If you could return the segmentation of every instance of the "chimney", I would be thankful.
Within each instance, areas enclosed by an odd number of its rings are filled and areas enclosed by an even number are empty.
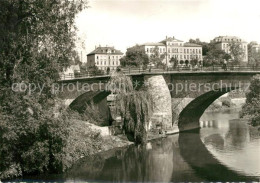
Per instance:
[[[172,36],[173,39],[176,39],[174,38],[176,37]]]

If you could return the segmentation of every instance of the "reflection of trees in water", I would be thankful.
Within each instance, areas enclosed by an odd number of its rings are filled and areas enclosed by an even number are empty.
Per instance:
[[[246,144],[249,140],[249,132],[247,124],[238,120],[230,120],[229,123],[230,127],[225,137],[226,144],[234,147],[237,149],[242,149]]]
[[[133,182],[142,181],[160,182],[179,181],[252,181],[254,178],[247,177],[240,175],[224,166],[216,159],[209,152],[200,139],[200,134],[198,133],[181,133],[178,135],[170,136],[164,139],[153,140],[148,146],[130,146],[124,149],[111,151],[95,156],[90,159],[86,158],[67,173],[66,179],[106,181],[135,181]],[[214,134],[207,137],[206,143],[218,143],[213,145],[223,148],[223,140],[220,135]]]
[[[125,149],[112,152],[110,155],[105,155],[105,156],[101,154],[91,159],[86,159],[82,162],[73,168],[68,174],[67,179],[71,179],[75,178],[83,180],[90,180],[113,181],[137,181],[168,182],[172,180],[177,181],[182,181],[185,179],[190,180],[194,180],[186,174],[190,169],[189,165],[184,161],[180,155],[179,150],[178,139],[178,135],[176,135],[161,139],[155,140],[151,142],[149,146],[140,146],[136,147],[132,146]],[[197,181],[202,179],[195,178]],[[94,167],[96,163],[97,167]]]
[[[193,169],[196,173],[198,175],[208,181],[250,181],[257,180],[256,178],[243,176],[229,169],[221,164],[218,160],[213,157],[201,141],[199,132],[195,132],[193,133],[181,133],[179,136],[180,153],[183,158]]]

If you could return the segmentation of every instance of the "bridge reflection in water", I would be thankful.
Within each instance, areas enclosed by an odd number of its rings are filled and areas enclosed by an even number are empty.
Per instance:
[[[215,120],[208,117],[202,119],[201,124],[203,129],[195,131],[182,133],[165,138],[152,141],[143,146],[131,146],[124,148],[116,149],[93,156],[84,158],[78,162],[75,166],[66,173],[61,175],[55,175],[31,177],[26,177],[25,179],[61,181],[106,181],[135,182],[139,181],[154,182],[173,182],[196,181],[257,181],[260,171],[257,162],[259,159],[255,158],[256,164],[253,168],[259,173],[251,175],[239,170],[239,167],[234,167],[228,160],[234,158],[243,163],[243,158],[239,159],[235,154],[243,154],[243,150],[250,154],[252,149],[246,149],[252,140],[260,140],[260,139],[254,139],[248,136],[249,132],[248,128],[245,128],[245,123],[241,123],[227,119],[228,114],[219,113],[223,120]],[[233,153],[231,157],[221,154],[226,158],[216,156],[216,153],[209,147],[213,147],[222,153],[223,150],[232,149]],[[249,170],[251,165],[244,164]],[[247,160],[251,158],[244,156]],[[218,119],[222,119],[217,115]]]

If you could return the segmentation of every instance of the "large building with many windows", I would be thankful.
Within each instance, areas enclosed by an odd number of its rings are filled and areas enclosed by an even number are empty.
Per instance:
[[[97,65],[98,69],[105,71],[108,69],[106,68],[110,68],[110,70],[115,70],[119,65],[120,67],[120,59],[123,55],[123,53],[121,51],[117,50],[113,47],[106,46],[106,47],[99,46],[95,48],[96,49],[88,54],[87,55],[87,68],[90,68]]]
[[[203,60],[202,55],[202,46],[197,44],[189,43],[184,43],[183,41],[179,40],[174,37],[165,37],[167,38],[161,41],[162,42],[154,43],[145,43],[141,45],[145,50],[146,54],[150,57],[154,53],[154,49],[157,48],[160,55],[165,55],[163,62],[169,66],[173,63],[170,62],[171,58],[175,58],[177,59],[179,64],[183,62],[183,63],[188,62],[189,64],[191,60],[194,59],[198,60],[198,61],[201,65]]]
[[[229,45],[233,42],[240,43],[241,45],[242,50],[243,48],[244,54],[242,61],[245,63],[249,62],[248,61],[248,55],[247,42],[243,41],[241,38],[234,36],[219,36],[215,38],[212,40],[213,44],[214,42],[216,47],[217,48],[226,52],[226,53],[230,53],[230,50]]]

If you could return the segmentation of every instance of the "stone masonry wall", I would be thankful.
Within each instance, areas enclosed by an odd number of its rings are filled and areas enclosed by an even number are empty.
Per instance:
[[[171,97],[170,92],[166,83],[163,76],[162,75],[158,75],[154,76],[150,75],[149,76],[145,76],[144,80],[146,83],[147,88],[148,86],[148,91],[151,97],[152,97],[153,107],[153,113],[152,120],[151,118],[152,123],[151,127],[153,128],[161,124],[164,130],[169,129],[172,127],[172,116],[171,101]]]

